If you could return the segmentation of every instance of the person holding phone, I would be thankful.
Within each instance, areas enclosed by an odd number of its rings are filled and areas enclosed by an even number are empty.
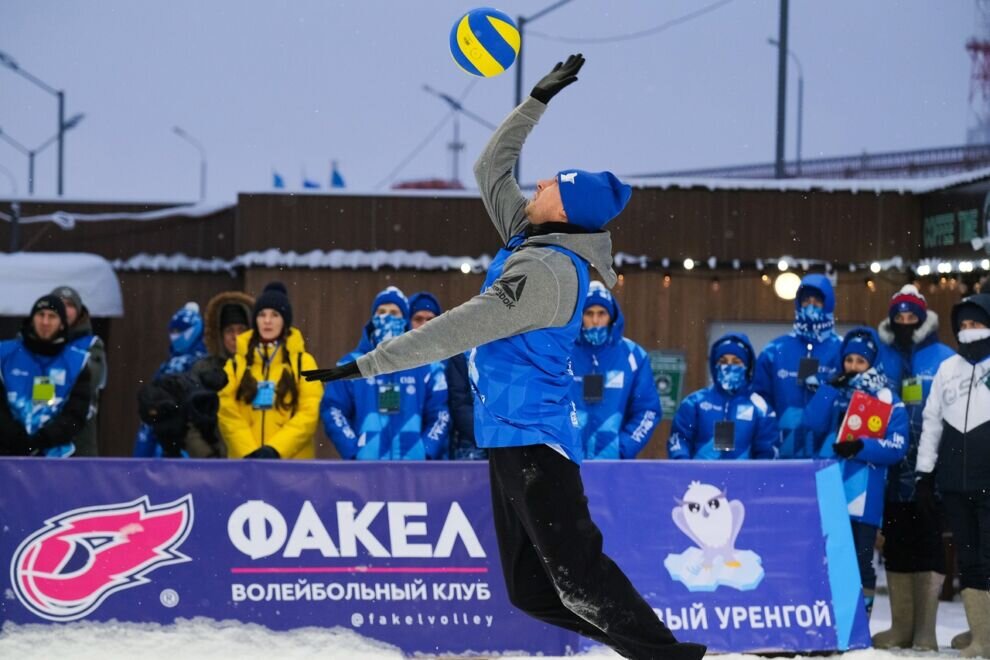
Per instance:
[[[841,363],[840,352],[841,340],[834,330],[835,297],[830,280],[824,274],[810,274],[803,278],[795,299],[795,318],[791,332],[774,340],[764,348],[757,361],[753,383],[754,388],[777,413],[782,440],[779,453],[780,458],[811,458],[814,454],[814,436],[802,423],[803,412],[820,383],[829,381],[839,372]]]
[[[716,340],[710,349],[709,364],[712,385],[692,393],[681,402],[675,416],[667,446],[669,459],[720,460],[767,459],[776,458],[779,437],[776,414],[763,397],[752,389],[752,379],[755,362],[755,352],[747,335],[739,333],[729,333]]]
[[[623,336],[624,320],[620,307],[612,294],[601,282],[591,281],[583,308],[582,327],[573,356],[575,389],[572,396],[577,408],[585,459],[632,459],[642,451],[662,417],[662,410],[647,352],[640,345]]]

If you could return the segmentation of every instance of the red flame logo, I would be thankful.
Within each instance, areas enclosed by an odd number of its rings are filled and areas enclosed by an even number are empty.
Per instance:
[[[92,612],[112,593],[147,583],[146,574],[160,567],[190,561],[189,557],[177,551],[191,530],[193,519],[192,495],[187,495],[173,502],[151,507],[147,495],[128,503],[88,507],[72,510],[45,521],[45,526],[24,540],[15,552],[11,565],[11,582],[18,600],[27,608],[42,618],[60,622],[77,620]]]

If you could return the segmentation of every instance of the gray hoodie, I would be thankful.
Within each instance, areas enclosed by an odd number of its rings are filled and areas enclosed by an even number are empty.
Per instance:
[[[415,330],[383,343],[357,360],[361,374],[366,377],[403,370],[445,359],[480,345],[533,330],[567,325],[579,303],[577,274],[569,257],[544,245],[557,245],[579,255],[598,271],[609,289],[616,283],[616,275],[612,269],[611,239],[608,231],[593,233],[553,233],[532,235],[507,259],[501,277],[483,293],[452,309]],[[525,213],[527,202],[512,172],[526,138],[546,109],[546,105],[530,97],[509,114],[494,134],[475,165],[474,171],[484,205],[504,244],[530,227]]]

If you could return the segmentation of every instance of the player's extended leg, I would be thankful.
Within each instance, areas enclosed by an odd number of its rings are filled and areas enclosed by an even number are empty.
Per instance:
[[[602,535],[590,516],[578,466],[546,445],[493,449],[489,454],[492,476],[497,480],[502,496],[508,500],[554,587],[563,606],[604,633],[608,639],[603,641],[622,655],[632,658],[662,658],[674,660],[694,660],[704,656],[705,646],[679,643],[612,560],[602,552]]]
[[[503,492],[494,468],[494,462],[489,461],[494,524],[498,541],[501,564],[510,602],[520,610],[544,622],[576,632],[604,644],[612,644],[607,636],[600,630],[572,612],[562,604],[556,589],[516,513],[513,505]]]

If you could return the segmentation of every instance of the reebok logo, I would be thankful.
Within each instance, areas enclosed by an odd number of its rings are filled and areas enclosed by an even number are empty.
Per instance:
[[[527,275],[519,275],[500,279],[492,285],[492,290],[496,296],[500,299],[507,308],[512,309],[520,299],[527,280]]]

